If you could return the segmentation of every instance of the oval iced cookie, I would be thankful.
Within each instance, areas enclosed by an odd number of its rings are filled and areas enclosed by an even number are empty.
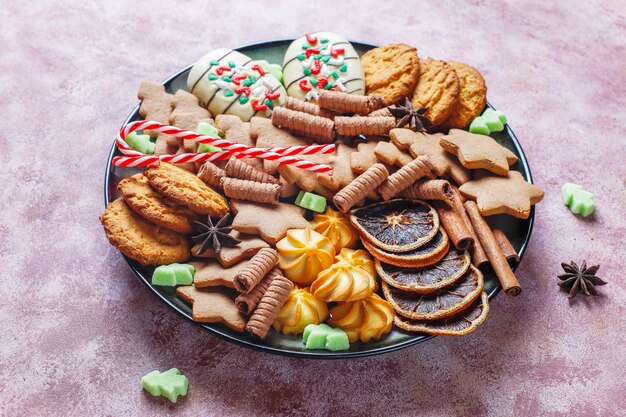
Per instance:
[[[198,97],[200,104],[207,108],[214,116],[221,114],[237,115],[246,123],[253,116],[270,117],[273,106],[284,104],[286,92],[280,81],[268,71],[264,65],[239,52],[229,49],[218,49],[208,53],[197,61],[193,66],[189,74],[187,82],[188,88],[191,93]]]
[[[283,80],[289,96],[308,101],[316,100],[320,90],[342,91],[353,94],[364,95],[365,89],[364,72],[358,55],[351,44],[344,38],[336,34],[328,32],[316,32],[297,39],[291,43],[285,54],[283,66]]]

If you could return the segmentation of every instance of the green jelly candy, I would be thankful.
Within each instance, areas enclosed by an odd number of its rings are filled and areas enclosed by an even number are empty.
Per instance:
[[[573,213],[586,217],[592,214],[595,209],[595,204],[594,195],[586,190],[580,185],[569,183],[565,183],[562,187],[562,195],[564,204],[568,206]]]
[[[295,204],[299,206],[316,212],[321,213],[325,212],[327,205],[327,201],[324,197],[310,192],[300,191],[297,197],[296,196]]]
[[[327,335],[325,349],[331,351],[341,351],[348,350],[350,347],[349,340],[347,334],[341,329],[334,328],[329,331]]]
[[[312,331],[317,329],[320,328],[328,330],[332,329],[331,327],[323,323],[318,325],[314,324],[310,324],[306,326],[303,332],[303,340],[305,344],[307,342],[308,338]]]
[[[150,372],[141,378],[141,386],[153,396],[163,396],[170,400],[172,403],[176,403],[178,396],[185,396],[187,393],[189,383],[187,377],[181,374],[177,368],[173,368],[162,373],[157,370]]]
[[[189,264],[184,264],[175,263],[168,265],[162,265],[156,268],[152,276],[152,285],[166,286],[189,285],[193,283],[193,281],[195,270],[193,266]]]
[[[483,119],[479,117],[477,117],[472,121],[470,125],[469,130],[471,133],[478,134],[489,135],[490,131],[487,125],[485,124]]]
[[[145,154],[153,154],[155,149],[155,143],[152,142],[149,135],[139,134],[136,132],[130,132],[126,137],[126,141],[132,149]]]
[[[487,126],[490,132],[498,132],[504,130],[504,125],[497,113],[493,109],[487,108],[481,117],[484,122]]]
[[[206,122],[199,122],[196,128],[196,132],[201,134],[210,136],[219,137],[219,130],[214,126]],[[199,143],[197,151],[200,153],[207,153],[221,151],[222,149],[209,144]],[[231,89],[226,91],[232,91]]]
[[[215,152],[222,151],[222,149],[218,147],[213,146],[213,145],[202,143],[198,145],[197,152],[200,153],[210,153]]]

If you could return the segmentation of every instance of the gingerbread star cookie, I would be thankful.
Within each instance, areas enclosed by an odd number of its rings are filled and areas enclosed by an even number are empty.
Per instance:
[[[431,135],[424,133],[416,132],[403,128],[391,130],[390,135],[392,142],[401,149],[408,147],[411,154],[414,158],[421,155],[427,155],[437,170],[437,176],[442,176],[446,175],[453,179],[457,184],[462,184],[470,180],[470,175],[451,154],[447,153],[439,144],[439,138],[442,135]]]
[[[494,139],[489,136],[471,133],[460,129],[452,129],[447,136],[441,137],[439,142],[442,148],[451,153],[457,156],[462,165],[466,168],[471,169],[485,169],[499,175],[506,175],[509,170],[509,166],[515,163],[518,159],[514,153],[500,144]]]
[[[520,172],[516,171],[510,171],[504,176],[494,176],[485,171],[478,171],[475,179],[462,185],[459,190],[466,198],[475,200],[482,216],[486,216],[498,214],[508,214],[518,218],[525,219],[529,217],[530,213],[530,207],[542,200],[544,193],[542,189],[525,181]]]
[[[400,150],[397,146],[390,142],[380,141],[377,145],[374,151],[376,158],[382,162],[389,165],[394,165],[398,167],[402,167],[407,164],[414,160],[409,154],[408,154]]]
[[[285,236],[289,229],[302,229],[310,226],[310,224],[304,217],[305,210],[295,205],[284,203],[279,203],[276,205],[269,205],[259,204],[237,200],[231,200],[231,207],[235,215],[232,225],[234,229],[243,233],[258,235],[267,242],[274,245]]]
[[[192,252],[195,256],[203,258],[216,258],[223,267],[227,268],[236,264],[242,260],[252,258],[260,249],[269,247],[268,243],[256,236],[244,234],[234,230],[229,233],[232,237],[241,241],[238,245],[230,247],[223,246],[219,254],[215,254],[214,249],[210,248],[204,252],[200,253],[197,253],[201,246],[201,242],[192,247]]]
[[[194,277],[194,287],[199,288],[221,286],[232,288],[234,288],[234,279],[241,270],[246,266],[247,262],[240,262],[230,267],[224,267],[215,261],[210,261],[208,262],[189,262],[196,270]]]
[[[361,174],[367,170],[371,166],[379,161],[374,153],[374,151],[379,141],[370,141],[358,143],[356,146],[357,150],[350,155],[350,163],[352,171],[357,174]]]
[[[187,302],[193,304],[192,311],[193,320],[197,322],[208,323],[221,323],[238,332],[243,332],[246,325],[246,319],[239,311],[234,302],[236,296],[236,292],[230,289],[219,287],[215,287],[207,289],[199,290],[192,286],[177,287],[176,293]]]

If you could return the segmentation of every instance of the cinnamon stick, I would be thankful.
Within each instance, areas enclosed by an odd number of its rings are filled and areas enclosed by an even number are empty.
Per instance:
[[[474,240],[474,244],[471,250],[472,256],[472,261],[475,266],[481,267],[489,262],[488,258],[476,233],[463,204],[462,197],[455,186],[451,185],[453,193],[451,204],[451,206],[461,218],[472,235]]]
[[[436,202],[433,204],[436,209],[439,216],[440,221],[448,236],[458,250],[462,251],[470,249],[474,244],[474,238],[470,231],[462,219],[452,208],[441,202]]]
[[[508,262],[512,261],[519,262],[519,256],[511,243],[505,234],[501,229],[495,228],[492,231],[493,235],[501,249],[501,250]]]
[[[521,287],[516,277],[510,267],[504,255],[489,226],[480,214],[477,206],[474,201],[465,201],[464,206],[476,233],[495,272],[505,292],[510,296],[518,296],[521,292]]]

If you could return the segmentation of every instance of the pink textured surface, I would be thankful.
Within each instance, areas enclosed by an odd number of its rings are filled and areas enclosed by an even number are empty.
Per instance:
[[[4,2],[0,9],[2,50],[0,65],[3,168],[0,172],[0,248],[3,276],[0,280],[0,415],[355,415],[617,416],[625,414],[626,328],[623,249],[625,208],[626,26],[623,2],[511,2],[491,7],[483,2],[442,2],[393,8],[385,2],[302,3],[270,1],[267,10],[254,9],[257,2],[181,2],[176,6],[162,0],[149,3],[113,1]],[[378,43],[405,42],[418,46],[421,55],[465,61],[481,69],[488,83],[490,102],[505,111],[529,158],[536,183],[547,191],[539,207],[532,241],[518,275],[525,291],[516,299],[498,296],[486,323],[476,332],[464,338],[438,338],[418,346],[382,356],[336,362],[293,360],[241,348],[204,333],[166,308],[132,274],[120,254],[109,246],[97,218],[103,209],[102,189],[104,162],[117,127],[136,103],[136,89],[141,79],[161,80],[211,49],[297,35],[318,29],[331,29],[350,38]],[[555,284],[560,262],[572,260],[601,263],[600,275],[610,281],[597,299],[578,299],[570,306]],[[165,370],[175,365],[190,378],[190,394],[175,406],[141,392],[139,377],[154,369]],[[597,195],[598,210],[592,219],[575,218],[560,202],[560,185],[565,181],[578,182]]]

